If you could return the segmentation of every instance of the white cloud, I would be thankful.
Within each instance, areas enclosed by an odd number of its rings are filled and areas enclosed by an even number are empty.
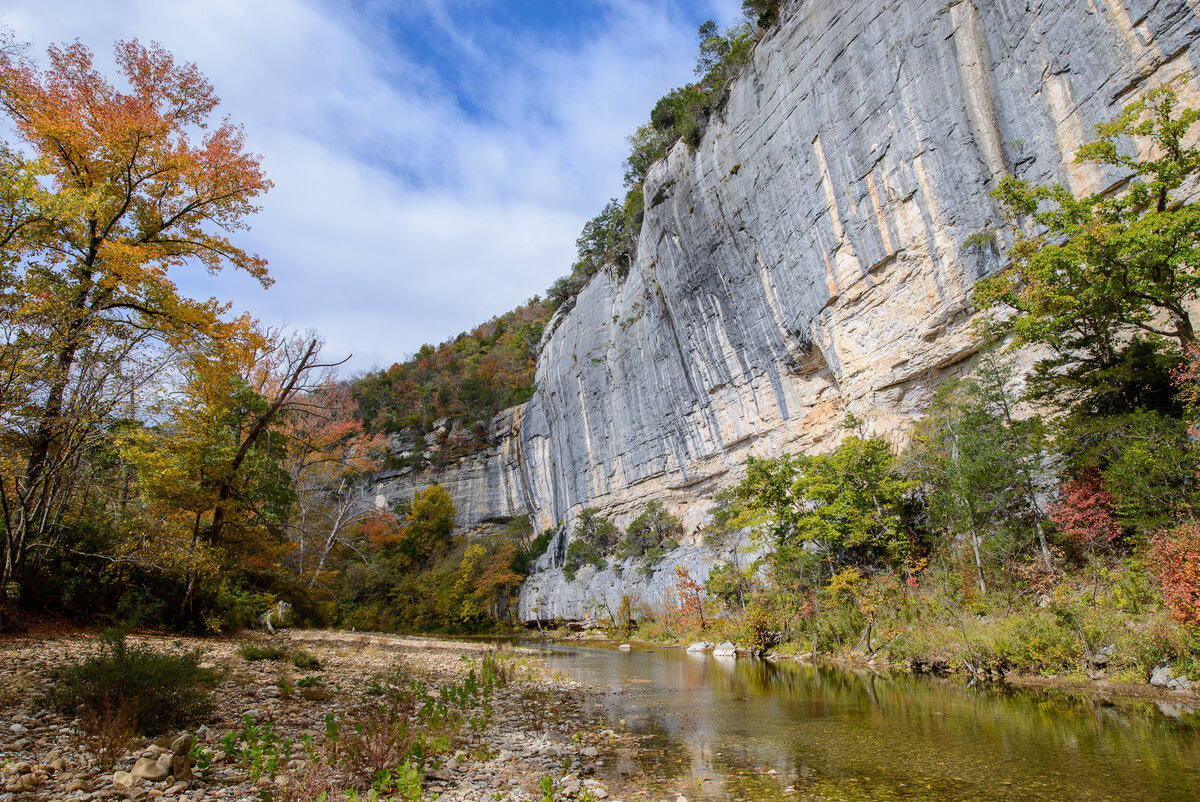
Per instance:
[[[539,293],[569,269],[579,228],[609,197],[619,194],[626,135],[644,120],[654,99],[691,76],[697,13],[687,1],[612,0],[603,25],[569,46],[544,31],[494,30],[455,24],[490,0],[447,3],[309,2],[302,0],[183,0],[167,3],[156,0],[18,0],[8,3],[3,19],[34,51],[78,37],[96,53],[98,63],[111,74],[111,42],[132,37],[160,42],[178,58],[196,62],[224,100],[220,111],[245,124],[249,148],[264,155],[264,169],[276,184],[242,242],[268,259],[276,284],[265,292],[242,276],[180,279],[188,291],[226,297],[266,322],[320,331],[327,339],[329,355],[355,354],[351,369],[388,365],[426,342],[439,342]],[[475,115],[460,106],[451,79],[395,47],[395,26],[419,25],[454,54],[474,83],[462,89],[480,109]],[[712,0],[706,13],[728,23],[741,5],[735,0]]]

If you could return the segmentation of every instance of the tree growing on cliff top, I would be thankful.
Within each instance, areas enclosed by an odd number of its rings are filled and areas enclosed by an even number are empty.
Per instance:
[[[62,535],[62,519],[84,453],[111,417],[128,387],[123,380],[136,355],[151,347],[185,350],[240,336],[246,321],[224,322],[224,304],[185,297],[169,276],[190,263],[214,273],[229,265],[268,285],[266,261],[237,247],[229,237],[256,208],[252,201],[270,187],[256,156],[245,152],[242,128],[226,120],[209,129],[219,99],[194,64],[179,64],[157,44],[145,48],[135,40],[116,44],[116,62],[130,90],[120,91],[94,68],[92,54],[80,43],[48,49],[49,67],[42,69],[10,52],[0,52],[0,106],[20,144],[0,150],[0,161],[21,192],[3,194],[0,219],[25,221],[0,243],[6,335],[0,349],[14,371],[6,402],[0,501],[4,530],[0,585],[20,570],[33,543],[49,544]],[[138,367],[153,372],[154,365],[143,361]]]

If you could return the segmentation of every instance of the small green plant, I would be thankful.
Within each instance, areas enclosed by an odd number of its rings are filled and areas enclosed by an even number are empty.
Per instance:
[[[285,762],[291,751],[292,743],[291,739],[281,738],[269,722],[257,726],[250,717],[245,716],[241,730],[230,731],[220,743],[224,751],[235,758],[241,767],[247,770],[252,780],[256,780],[261,776],[274,774],[278,769],[281,762]]]
[[[199,741],[194,741],[188,755],[196,769],[200,772],[206,772],[212,765],[214,754],[211,750],[205,748]]]
[[[311,671],[319,670],[322,666],[320,660],[310,652],[302,649],[296,651],[291,657],[291,661],[294,666],[302,670]]]
[[[541,788],[542,802],[553,802],[553,780],[548,774],[542,777],[540,785]]]
[[[341,724],[335,715],[331,713],[327,713],[324,720],[325,728],[325,749],[327,757],[333,762],[337,762],[339,756],[340,746]]]
[[[296,682],[297,687],[302,688],[313,687],[321,685],[323,681],[321,677],[316,675],[310,675],[302,678]]]
[[[287,661],[290,655],[290,650],[286,646],[272,644],[244,643],[239,647],[238,652],[242,659],[253,662],[266,660],[281,661]]]
[[[280,672],[277,678],[277,684],[280,694],[283,699],[291,699],[293,695],[293,689],[286,674],[282,672]]]

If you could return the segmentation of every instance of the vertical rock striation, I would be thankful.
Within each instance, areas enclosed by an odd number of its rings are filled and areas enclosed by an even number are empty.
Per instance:
[[[624,523],[653,497],[679,512],[700,507],[716,487],[731,482],[747,455],[830,447],[837,439],[839,422],[849,411],[866,420],[870,431],[900,438],[910,421],[925,410],[936,385],[972,355],[970,290],[977,279],[999,268],[999,249],[962,247],[969,235],[998,225],[1001,216],[988,194],[1006,171],[1037,182],[1064,181],[1074,190],[1096,189],[1121,177],[1070,163],[1093,129],[1144,88],[1195,72],[1200,58],[1200,4],[1192,0],[958,0],[848,0],[790,2],[784,23],[759,43],[752,61],[733,85],[723,120],[714,120],[694,153],[681,144],[651,170],[645,185],[646,212],[635,263],[626,278],[599,274],[554,322],[538,362],[537,391],[475,469],[462,469],[461,509],[475,520],[529,511],[540,529],[573,516],[584,506],[603,506]],[[555,597],[542,578],[538,587],[540,617],[554,617]],[[1194,81],[1184,91],[1199,103]]]

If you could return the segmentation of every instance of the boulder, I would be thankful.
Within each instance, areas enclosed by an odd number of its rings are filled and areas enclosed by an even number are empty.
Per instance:
[[[1170,666],[1166,665],[1160,665],[1154,669],[1151,675],[1150,684],[1157,687],[1167,687],[1173,678]]]
[[[736,657],[737,653],[736,646],[732,643],[727,641],[719,644],[714,648],[712,653],[714,657]]]
[[[186,733],[179,736],[172,741],[169,748],[171,752],[177,755],[181,754],[186,756],[191,750],[195,741],[194,737],[190,733]]]
[[[693,653],[705,652],[712,648],[712,643],[702,641],[691,644],[685,651]]]
[[[169,769],[160,762],[150,758],[143,757],[136,762],[131,770],[131,774],[135,777],[153,782],[157,782],[166,779],[169,773]]]

